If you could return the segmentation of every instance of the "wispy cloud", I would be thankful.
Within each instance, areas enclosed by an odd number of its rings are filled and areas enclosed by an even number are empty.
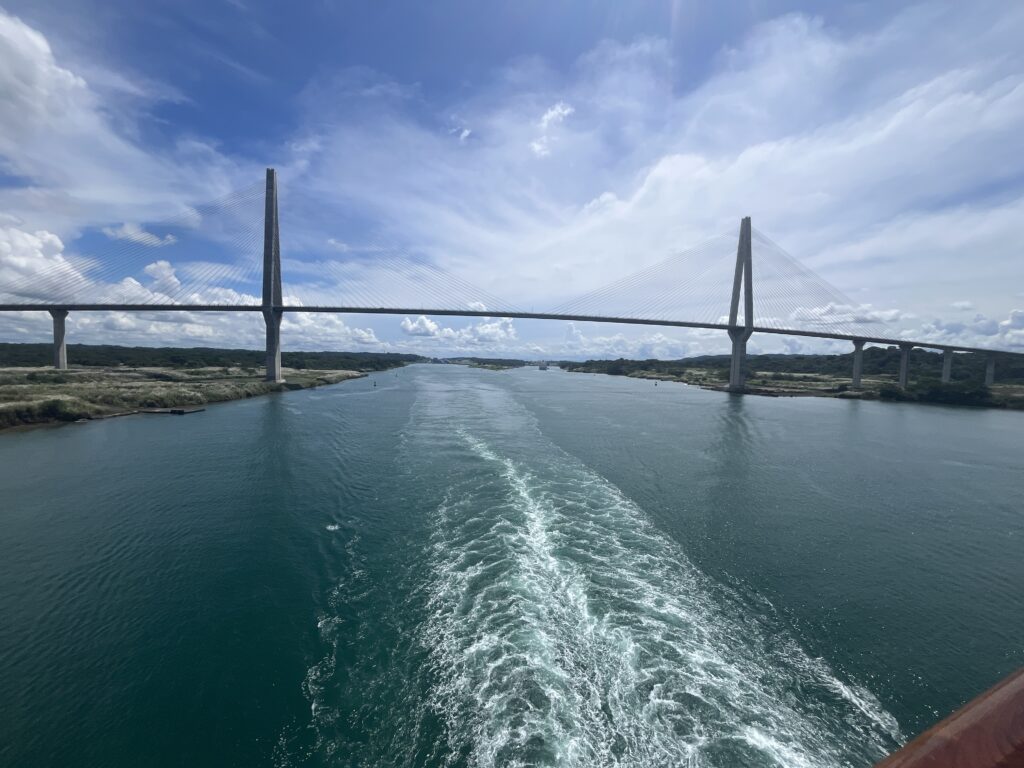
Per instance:
[[[909,9],[852,36],[803,15],[788,15],[758,26],[736,47],[724,52],[710,78],[689,92],[673,94],[671,53],[664,41],[605,42],[579,60],[568,78],[527,62],[506,68],[482,94],[449,107],[475,129],[473,146],[454,148],[413,112],[391,109],[368,125],[320,112],[319,155],[301,181],[334,192],[332,200],[378,223],[396,245],[418,241],[437,262],[521,306],[551,304],[641,268],[719,232],[736,230],[740,216],[750,214],[757,225],[861,304],[896,308],[903,319],[940,315],[967,290],[995,317],[1011,311],[1019,261],[1014,232],[1024,206],[1024,189],[1005,185],[997,197],[986,192],[994,181],[1021,177],[1024,159],[1005,151],[1024,128],[1024,60],[1013,40],[1024,31],[1024,10],[991,7],[981,11],[950,4]],[[961,264],[981,252],[985,260],[965,276]],[[557,130],[558,146],[539,141]]]
[[[177,238],[173,234],[167,233],[161,237],[145,230],[137,224],[131,223],[124,223],[118,227],[103,227],[102,232],[110,238],[116,240],[125,240],[152,247],[158,247],[171,245],[177,242]]]
[[[576,110],[561,100],[548,109],[542,116],[539,122],[539,126],[541,130],[541,135],[530,143],[530,147],[534,154],[540,157],[545,157],[551,154],[551,145],[554,139],[551,135],[554,129]]]

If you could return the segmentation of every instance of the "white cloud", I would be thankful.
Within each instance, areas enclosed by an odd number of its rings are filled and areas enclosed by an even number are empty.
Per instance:
[[[117,240],[125,240],[152,247],[158,247],[175,244],[178,239],[172,234],[168,233],[161,237],[145,230],[137,224],[131,223],[124,223],[119,227],[103,227],[102,232],[110,238]]]
[[[176,275],[174,269],[168,261],[160,260],[144,267],[144,272],[153,279],[153,283],[150,287],[151,290],[164,294],[172,294],[180,290],[181,284]]]
[[[1020,333],[1024,326],[1024,310],[1014,309],[1009,312],[1007,319],[1000,321],[977,312],[972,319],[965,321],[946,321],[939,319],[932,320],[905,332],[907,337],[917,341],[992,349],[1024,349],[1024,334]]]
[[[547,131],[551,126],[559,124],[567,117],[574,113],[574,108],[564,102],[559,101],[547,110],[542,117],[540,121],[540,126],[543,131]]]
[[[530,142],[529,146],[532,152],[539,157],[544,157],[550,154],[550,150],[548,144],[548,138],[545,136]]]
[[[801,307],[790,313],[786,319],[792,322],[788,325],[781,326],[798,329],[808,325],[812,326],[832,323],[849,324],[854,326],[878,323],[890,324],[899,321],[913,318],[914,317],[897,309],[877,310],[869,304],[849,305],[829,303],[823,306],[809,307]],[[879,329],[879,335],[885,330]]]
[[[42,230],[31,233],[15,227],[0,227],[0,298],[13,303],[38,300],[57,295],[62,295],[69,290],[82,287],[89,282],[84,275],[81,268],[64,254],[64,244],[56,234]]]
[[[563,101],[559,101],[548,109],[542,116],[539,122],[539,126],[542,132],[541,136],[530,142],[530,147],[534,154],[540,157],[547,157],[551,152],[551,145],[554,139],[551,135],[553,129],[562,123],[566,118],[574,113],[574,108]]]
[[[29,179],[30,190],[8,187],[0,190],[0,207],[26,222],[27,226],[69,235],[83,225],[116,219],[140,221],[178,214],[186,203],[214,198],[242,185],[240,179],[258,178],[255,164],[240,175],[234,164],[208,143],[192,137],[172,139],[165,150],[146,149],[139,141],[140,127],[151,119],[146,111],[154,98],[181,99],[176,92],[154,87],[146,89],[151,99],[140,98],[142,92],[122,75],[104,76],[101,66],[91,67],[92,82],[60,62],[45,36],[19,19],[0,10],[0,125],[0,150],[5,172]]]
[[[388,343],[379,339],[372,329],[349,326],[341,316],[332,314],[294,313],[286,313],[282,325],[282,344],[297,349],[311,350],[344,348],[353,344],[371,348],[376,351],[386,351],[391,347]]]
[[[438,335],[440,331],[440,326],[432,320],[422,315],[412,322],[408,317],[403,318],[400,324],[402,331],[407,334],[413,336],[419,336],[434,337]]]
[[[609,335],[586,335],[576,323],[571,322],[567,324],[563,341],[554,351],[556,356],[572,359],[593,358],[674,359],[706,353],[707,349],[699,340],[685,338],[686,333],[671,336],[661,331],[645,331],[638,335],[628,335],[621,332]]]
[[[443,326],[428,317],[421,315],[414,321],[406,316],[399,324],[402,331],[407,335],[445,344],[447,348],[455,350],[473,349],[479,347],[495,347],[500,346],[504,349],[519,338],[512,318],[484,318],[480,321],[458,328]]]
[[[959,311],[969,311],[975,309],[974,303],[966,300],[960,300],[952,303],[951,307]]]

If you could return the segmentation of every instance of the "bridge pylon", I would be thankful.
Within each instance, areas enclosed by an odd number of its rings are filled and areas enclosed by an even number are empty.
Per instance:
[[[266,326],[266,380],[278,383],[284,382],[281,367],[280,327],[283,315],[283,300],[282,293],[276,169],[267,168],[266,175],[265,219],[264,243],[262,312]]]
[[[741,222],[730,310],[728,333],[732,342],[732,350],[728,390],[739,393],[745,391],[745,368],[746,344],[753,332],[754,318],[752,282],[752,250],[751,221],[750,217],[744,217]],[[744,325],[738,325],[738,316],[741,285],[743,290],[744,306]]]

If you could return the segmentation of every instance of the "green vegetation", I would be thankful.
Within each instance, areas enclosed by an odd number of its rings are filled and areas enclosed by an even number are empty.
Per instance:
[[[167,368],[131,368],[120,366],[112,368],[74,368],[64,371],[24,368],[0,368],[0,428],[20,425],[100,418],[135,412],[140,409],[167,408],[179,406],[194,406],[334,383],[366,374],[345,370],[307,370],[285,369],[286,383],[279,384],[263,381],[261,372],[250,369],[214,367],[175,370]]]
[[[286,382],[280,385],[263,381],[264,353],[260,351],[201,348],[163,348],[69,345],[70,369],[60,371],[49,368],[51,352],[50,344],[0,344],[0,351],[0,429],[20,425],[101,418],[145,409],[200,405],[328,384],[425,359],[415,355],[366,353],[296,352],[282,354]]]
[[[879,389],[879,398],[884,400],[929,403],[952,405],[987,406],[1000,405],[994,399],[991,389],[981,384],[952,382],[946,385],[938,381],[927,381],[912,384],[904,391],[895,386],[885,385]]]
[[[955,355],[950,384],[939,383],[942,354],[919,349],[912,350],[909,361],[909,387],[905,392],[897,387],[899,348],[868,348],[864,350],[862,390],[854,391],[849,387],[854,354],[832,355],[748,355],[747,360],[747,386],[752,393],[779,396],[823,396],[977,406],[1024,408],[1024,359],[1018,356],[1001,356],[997,361],[997,382],[991,389],[984,386],[985,356],[976,354]],[[564,370],[675,381],[711,388],[721,388],[727,383],[730,358],[727,354],[670,361],[654,360],[592,360],[581,363],[565,361],[558,363]]]
[[[850,353],[838,355],[770,354],[747,355],[748,376],[780,374],[779,380],[786,380],[784,376],[792,376],[794,381],[801,374],[850,379],[854,355]],[[618,375],[630,375],[642,371],[681,377],[687,372],[697,369],[727,373],[730,362],[729,354],[695,357],[672,361],[652,360],[592,360],[581,363],[564,361],[558,364],[567,370]],[[864,351],[863,364],[863,375],[867,378],[886,375],[897,376],[900,356],[898,348],[867,347]],[[914,348],[909,355],[909,379],[937,378],[941,367],[941,353]],[[955,355],[952,373],[953,382],[984,381],[985,356],[975,354]],[[997,361],[997,378],[1000,383],[1024,384],[1024,356],[1004,356]]]
[[[69,401],[61,399],[49,399],[38,402],[16,403],[8,407],[0,406],[0,429],[12,426],[53,422],[68,422],[90,417],[89,409],[79,407]]]
[[[258,350],[206,348],[126,347],[107,345],[75,345],[68,345],[68,361],[73,366],[198,368],[218,367],[250,369],[254,372],[265,365],[265,352]],[[407,354],[357,352],[282,352],[282,366],[295,369],[377,371],[426,360],[422,356]],[[52,363],[52,346],[48,344],[0,343],[0,367],[46,367]]]

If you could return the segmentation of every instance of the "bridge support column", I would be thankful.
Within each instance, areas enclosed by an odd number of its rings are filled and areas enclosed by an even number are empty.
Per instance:
[[[865,342],[861,339],[855,339],[853,342],[854,346],[853,367],[851,387],[857,390],[861,389],[861,382],[863,366],[863,350]]]
[[[266,380],[271,382],[280,383],[284,381],[281,368],[280,327],[283,315],[280,310],[264,310],[263,314],[266,325]]]
[[[899,374],[898,385],[900,389],[906,389],[908,382],[909,360],[909,354],[914,345],[902,344],[899,347],[900,351]]]
[[[53,320],[53,362],[54,368],[62,370],[67,369],[66,334],[66,319],[68,315],[68,310],[49,310]]]
[[[728,390],[732,392],[743,392],[745,388],[745,372],[746,345],[751,333],[751,329],[729,329],[728,333],[732,342],[732,348]]]
[[[949,349],[943,349],[943,362],[942,367],[941,382],[945,384],[951,382],[951,372],[953,356],[953,350]]]
[[[995,355],[989,353],[986,358],[986,362],[984,382],[985,386],[989,387],[994,384],[995,376]]]

